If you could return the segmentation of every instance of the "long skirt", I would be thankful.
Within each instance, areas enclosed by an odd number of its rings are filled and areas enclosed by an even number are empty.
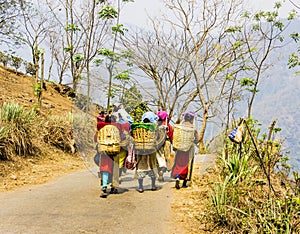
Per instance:
[[[146,176],[147,175],[154,178],[157,173],[157,168],[156,153],[151,153],[153,154],[145,155],[137,155],[137,161],[136,170],[138,178],[139,179],[145,178]]]
[[[188,150],[187,152],[177,150],[176,153],[175,158],[175,162],[172,171],[171,176],[174,178],[178,176],[179,176],[180,180],[181,178],[182,180],[187,178],[188,170],[189,158],[189,154]]]
[[[191,176],[192,169],[193,163],[194,152],[194,148],[192,146],[191,149],[188,151],[183,151],[177,150],[176,153],[174,163],[171,174],[172,177],[175,178],[179,177],[179,179],[184,180],[190,180]]]

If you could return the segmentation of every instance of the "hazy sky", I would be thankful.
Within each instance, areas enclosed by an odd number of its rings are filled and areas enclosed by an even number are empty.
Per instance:
[[[123,17],[122,22],[127,23],[134,24],[140,26],[147,24],[147,14],[151,15],[155,15],[159,14],[160,10],[161,10],[163,5],[162,0],[136,0],[133,2],[127,3],[125,7],[125,9],[123,9]],[[287,0],[244,0],[250,2],[246,5],[255,10],[273,10],[274,3],[280,1],[281,1],[283,6],[281,10],[283,14],[289,12],[292,8],[292,4]]]

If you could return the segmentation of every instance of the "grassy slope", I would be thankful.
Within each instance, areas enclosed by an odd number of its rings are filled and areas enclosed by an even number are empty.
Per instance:
[[[84,164],[78,154],[72,154],[66,153],[59,149],[44,142],[39,139],[33,139],[34,142],[41,151],[36,155],[29,157],[15,157],[13,161],[0,161],[0,191],[5,191],[29,184],[40,184],[66,173],[84,168]],[[34,95],[33,90],[34,78],[21,74],[16,74],[13,70],[0,66],[0,107],[5,103],[12,102],[17,103],[29,109],[33,108],[37,103],[37,99]],[[42,107],[40,110],[40,117],[66,117],[73,109],[72,101],[65,95],[63,95],[57,91],[58,87],[62,90],[62,87],[47,82],[46,88],[48,89],[43,92],[43,98]]]

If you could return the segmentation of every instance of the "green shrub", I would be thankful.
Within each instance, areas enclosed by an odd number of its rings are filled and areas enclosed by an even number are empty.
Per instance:
[[[212,188],[210,195],[211,203],[207,208],[212,227],[223,233],[300,233],[300,218],[299,177],[298,173],[293,172],[294,178],[290,178],[289,173],[290,168],[287,163],[288,159],[281,151],[281,143],[275,135],[279,130],[275,126],[276,121],[272,122],[269,128],[269,133],[260,135],[260,130],[257,123],[249,118],[246,123],[242,144],[237,144],[230,142],[225,142],[224,152],[217,162],[219,173],[219,178]]]

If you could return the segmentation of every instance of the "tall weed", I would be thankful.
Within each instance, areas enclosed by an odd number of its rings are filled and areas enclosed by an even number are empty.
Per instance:
[[[226,205],[228,201],[227,200],[227,185],[229,178],[227,177],[223,183],[224,184],[219,183],[215,183],[213,189],[213,190],[210,194],[210,196],[215,214],[214,218],[215,222],[223,224],[227,223],[227,212]]]
[[[275,127],[276,121],[273,121],[269,128],[269,134],[260,134],[260,129],[256,121],[249,119],[246,122],[247,127],[241,144],[235,144],[231,142],[225,142],[224,152],[218,161],[218,166],[220,170],[220,181],[215,184],[210,195],[211,203],[208,209],[210,214],[210,218],[222,233],[299,233],[300,219],[299,178],[298,174],[294,172],[294,179],[289,177],[288,157],[281,150],[281,144],[275,135],[280,129]]]
[[[1,109],[0,118],[0,160],[8,160],[12,159],[14,155],[24,156],[32,154],[34,151],[34,147],[32,143],[32,136],[34,135],[34,131],[32,130],[33,122],[36,118],[36,114],[33,110],[27,111],[21,106],[12,102],[8,103],[4,103]]]

